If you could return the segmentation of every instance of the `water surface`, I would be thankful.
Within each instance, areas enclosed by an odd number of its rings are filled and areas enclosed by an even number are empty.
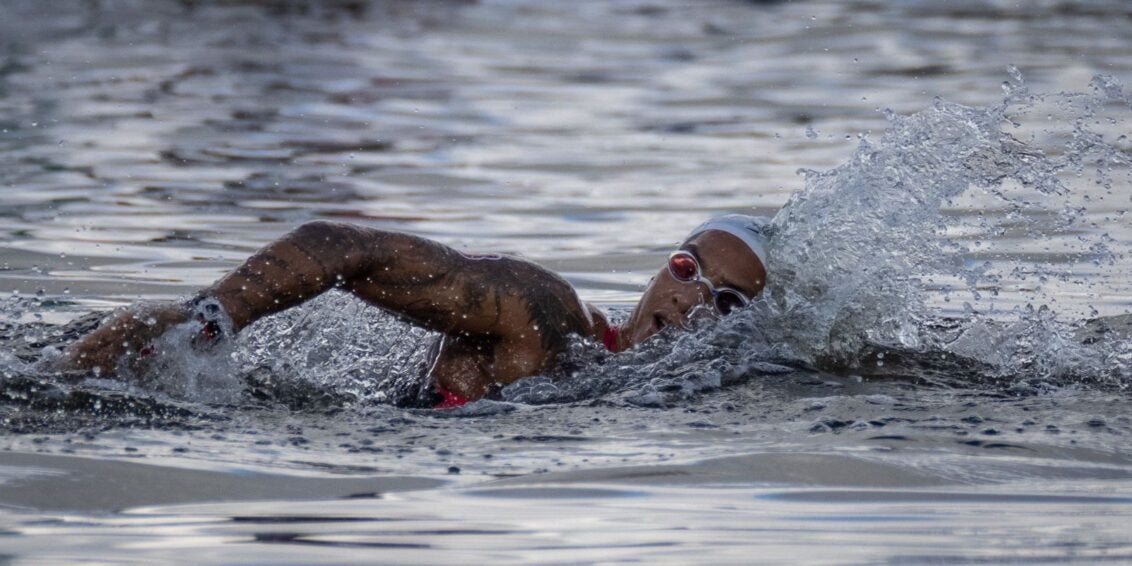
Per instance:
[[[1132,77],[1132,12],[1122,2],[699,2],[657,2],[372,2],[360,10],[333,5],[184,2],[11,2],[0,24],[0,336],[0,562],[131,561],[199,563],[710,562],[1091,562],[1132,560],[1128,319],[1085,320],[1129,314],[1127,100],[1120,85]],[[227,349],[202,356],[184,349],[144,376],[61,376],[39,368],[88,316],[140,300],[176,300],[210,283],[259,247],[308,219],[337,219],[432,237],[463,250],[517,253],[564,274],[585,298],[622,317],[673,245],[702,220],[721,211],[774,215],[772,287],[751,312],[616,357],[579,344],[572,379],[546,375],[515,384],[499,399],[444,413],[392,407],[391,390],[416,376],[428,338],[339,293],[257,325]]]

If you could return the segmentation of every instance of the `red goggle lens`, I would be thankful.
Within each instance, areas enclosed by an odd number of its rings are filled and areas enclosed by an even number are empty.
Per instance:
[[[689,254],[674,254],[669,259],[669,269],[672,275],[677,279],[683,281],[689,281],[696,279],[699,270],[698,265],[694,257]]]

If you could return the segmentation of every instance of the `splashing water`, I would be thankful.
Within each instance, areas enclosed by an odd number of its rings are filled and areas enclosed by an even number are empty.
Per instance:
[[[730,383],[814,367],[865,374],[900,356],[928,363],[958,363],[970,375],[1009,388],[1025,383],[1065,384],[1085,381],[1125,387],[1132,356],[1132,343],[1117,332],[1083,342],[1089,326],[1050,306],[1078,266],[1113,267],[1124,255],[1115,239],[1089,228],[1118,218],[1122,209],[1097,219],[1094,206],[1119,187],[1131,186],[1124,136],[1112,139],[1122,121],[1109,115],[1130,108],[1118,81],[1097,76],[1089,93],[1032,94],[1014,69],[1002,105],[976,109],[937,99],[930,108],[906,117],[889,115],[889,126],[876,142],[865,137],[847,163],[825,172],[804,171],[805,188],[794,194],[773,220],[768,250],[770,279],[764,296],[746,311],[718,322],[695,322],[696,332],[670,332],[629,352],[613,355],[580,340],[565,355],[561,375],[528,378],[503,389],[505,401],[535,404],[601,398],[613,403],[660,407]],[[246,394],[299,407],[348,403],[393,403],[418,394],[433,337],[345,294],[331,292],[305,305],[255,323],[227,346],[201,354],[184,345],[191,341],[170,333],[163,354],[140,380],[159,392],[194,401],[236,403]],[[998,235],[994,245],[1002,245],[1009,230],[1023,252],[1036,247],[1053,259],[1038,262],[996,257],[978,235]],[[1026,290],[1028,303],[1000,307],[996,291],[1007,285]],[[987,197],[1007,212],[990,219],[968,210],[987,210]],[[27,372],[20,360],[0,360],[9,371]],[[965,298],[962,313],[947,312],[953,297]],[[1044,113],[1043,129],[1035,129],[1033,116]]]
[[[232,404],[240,403],[245,393],[262,400],[282,402],[295,408],[322,407],[357,402],[366,404],[404,402],[417,393],[426,368],[427,346],[436,339],[434,334],[409,325],[345,293],[332,291],[299,306],[255,322],[238,335],[201,347],[192,346],[201,324],[193,320],[172,328],[152,344],[152,353],[135,370],[125,370],[125,378],[171,396],[198,402]]]
[[[322,390],[331,391],[347,400],[365,403],[393,403],[410,401],[417,393],[428,364],[430,347],[438,339],[435,334],[401,321],[345,293],[333,291],[301,306],[256,322],[243,333],[234,357],[240,372],[246,375],[259,375],[274,382],[261,384],[271,389],[270,394],[278,397],[278,383],[290,384],[311,383]]]
[[[806,183],[772,219],[768,283],[762,299],[746,312],[693,332],[670,337],[663,347],[645,347],[613,357],[596,373],[584,370],[558,385],[543,379],[516,384],[505,392],[513,401],[534,402],[571,399],[609,390],[600,383],[617,382],[630,403],[655,405],[724,384],[813,365],[838,371],[876,374],[887,356],[914,360],[922,372],[925,363],[951,370],[955,379],[986,382],[1012,390],[1089,383],[1125,389],[1132,361],[1132,344],[1125,326],[1082,339],[1099,324],[1066,317],[1048,305],[1059,290],[1040,292],[1050,277],[1087,287],[1095,283],[1071,277],[1077,265],[1113,266],[1125,256],[1111,236],[1086,231],[1097,187],[1111,196],[1115,177],[1123,177],[1123,186],[1132,186],[1128,156],[1099,129],[1115,130],[1122,120],[1098,116],[1099,111],[1126,112],[1130,103],[1112,77],[1095,77],[1092,93],[1031,94],[1013,67],[1002,105],[978,109],[936,99],[932,107],[907,117],[889,115],[890,126],[876,143],[864,138],[849,162],[826,172],[803,171]],[[1057,252],[1044,263],[972,261],[988,253],[981,241],[964,235],[983,233],[1001,235],[1009,228],[1024,243]],[[988,195],[1009,212],[996,221],[950,213],[973,193]],[[1061,113],[1058,127],[1031,133],[1023,140],[1005,129],[1027,133],[1021,120],[1038,112]],[[1031,289],[1027,303],[1003,309],[995,304],[998,289],[1009,281],[1017,289]],[[939,307],[964,292],[969,295],[961,314],[951,315]],[[1124,213],[1121,207],[1100,219],[1100,224],[1115,222]],[[924,378],[904,367],[888,372]],[[1096,316],[1098,310],[1086,304],[1086,313]]]
[[[1127,340],[1114,339],[1085,346],[1074,338],[1082,321],[1063,320],[1046,304],[1051,294],[1031,293],[1031,302],[1002,311],[980,289],[996,291],[1004,281],[1003,268],[970,258],[990,255],[980,241],[962,236],[973,233],[1002,234],[1007,230],[978,213],[973,219],[947,212],[973,193],[989,195],[1009,212],[999,218],[1025,243],[1058,250],[1062,263],[1011,268],[1014,286],[1039,288],[1049,274],[1068,282],[1076,264],[1113,266],[1124,256],[1107,234],[1090,234],[1084,230],[1096,185],[1110,196],[1116,175],[1129,187],[1129,158],[1096,127],[1114,131],[1121,121],[1099,111],[1126,112],[1130,104],[1115,79],[1101,76],[1093,80],[1093,94],[1034,95],[1027,90],[1019,72],[1012,68],[1003,104],[990,108],[972,108],[936,99],[933,107],[906,117],[889,116],[890,125],[876,144],[864,139],[849,162],[826,172],[805,171],[806,187],[792,197],[773,220],[768,288],[755,316],[770,330],[769,337],[800,360],[838,367],[859,367],[864,353],[875,345],[921,352],[948,352],[988,364],[995,376],[1110,379],[1123,386],[1129,348]],[[1062,113],[1068,132],[1050,128],[1030,133],[1024,141],[1004,129],[1027,131],[1019,120],[1040,111]],[[934,302],[941,295],[946,302],[956,288],[970,295],[958,326],[947,322]],[[1121,208],[1101,220],[1111,222],[1124,213]],[[1092,174],[1094,187],[1080,180]],[[949,279],[958,285],[938,286]]]

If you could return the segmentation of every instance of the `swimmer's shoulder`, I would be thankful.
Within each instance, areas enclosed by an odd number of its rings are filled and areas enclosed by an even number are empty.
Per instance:
[[[501,300],[503,313],[498,319],[497,336],[525,336],[531,320],[544,331],[543,349],[560,351],[568,342],[568,336],[574,334],[589,337],[595,334],[595,322],[600,321],[602,333],[606,325],[604,315],[597,309],[582,300],[573,286],[558,273],[520,255],[504,254],[478,254],[458,252],[467,259],[461,276],[475,282],[485,294],[496,293],[497,300]]]

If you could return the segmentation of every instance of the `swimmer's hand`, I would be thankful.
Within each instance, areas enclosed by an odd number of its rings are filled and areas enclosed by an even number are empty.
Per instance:
[[[67,348],[60,363],[60,369],[90,371],[104,375],[116,373],[120,362],[127,356],[132,357],[173,326],[189,320],[191,313],[184,303],[150,303],[132,306],[116,313],[106,320],[95,330]]]

